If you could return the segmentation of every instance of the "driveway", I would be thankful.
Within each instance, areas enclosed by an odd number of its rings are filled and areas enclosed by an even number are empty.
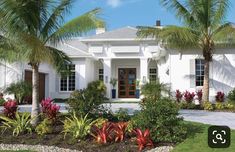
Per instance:
[[[225,125],[231,128],[231,129],[235,129],[235,113],[225,112],[213,112],[201,110],[180,110],[180,115],[184,117],[185,120],[190,121],[198,122],[206,124],[217,125]]]

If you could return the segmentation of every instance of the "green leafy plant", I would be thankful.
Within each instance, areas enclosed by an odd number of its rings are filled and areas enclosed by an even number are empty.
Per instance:
[[[224,104],[220,102],[216,102],[215,107],[216,110],[221,110],[225,109],[225,108]]]
[[[125,121],[125,122],[130,120],[131,117],[128,113],[128,109],[123,108],[119,108],[119,109],[115,115],[117,117],[118,121]]]
[[[25,97],[30,96],[32,93],[32,87],[28,82],[24,81],[19,81],[15,83],[12,83],[5,89],[5,93],[12,94],[14,94],[16,99],[19,102],[17,103],[22,103]]]
[[[229,92],[227,97],[230,101],[235,103],[235,88]]]
[[[90,132],[91,127],[94,123],[95,122],[91,120],[93,119],[88,119],[88,114],[86,114],[83,118],[82,116],[78,118],[74,112],[72,116],[71,114],[71,118],[67,117],[66,118],[63,122],[64,126],[63,133],[65,138],[67,134],[71,135],[74,139],[84,139]]]
[[[110,83],[113,87],[114,88],[115,88],[117,83],[117,79],[115,78],[111,78]]]
[[[224,106],[224,108],[231,110],[235,109],[235,105],[231,103],[225,103]]]
[[[106,98],[105,97],[106,87],[102,81],[95,81],[90,83],[89,83],[87,88],[82,90],[77,90],[72,93],[71,92],[70,98],[69,98],[67,103],[68,103],[70,108],[69,110],[73,112],[74,111],[77,115],[81,115],[83,116],[87,114],[88,113],[94,113],[99,112],[103,110],[102,104],[103,104]]]
[[[52,130],[52,124],[53,124],[52,120],[50,120],[46,118],[47,119],[45,119],[37,126],[35,130],[38,135],[43,136],[47,134],[53,133],[52,132],[53,128]]]
[[[101,128],[104,123],[108,122],[108,119],[100,117],[101,118],[99,118],[95,120],[94,121],[93,125],[98,126],[96,127]]]
[[[179,108],[176,104],[176,103],[171,100],[167,98],[162,98],[157,101],[150,99],[146,100],[141,106],[141,108],[140,112],[133,116],[132,121],[131,119],[134,128],[139,128],[143,130],[147,128],[150,130],[152,139],[157,142],[179,142],[185,139],[186,133],[186,129],[182,124],[183,119],[180,117],[178,112]]]
[[[210,111],[214,110],[214,107],[212,103],[208,101],[206,103],[205,101],[203,105],[204,109],[205,110],[209,110]]]
[[[5,100],[4,98],[0,98],[0,106],[2,106],[4,104]]]
[[[147,98],[155,100],[155,101],[161,98],[163,93],[169,94],[169,89],[167,85],[168,84],[165,84],[157,82],[150,82],[152,83],[147,83],[141,87],[141,94],[144,95],[144,98]]]
[[[31,120],[30,115],[29,113],[25,113],[19,114],[17,111],[15,118],[16,119],[11,119],[5,116],[0,116],[0,119],[4,120],[3,121],[1,126],[0,127],[2,129],[2,133],[6,131],[7,130],[12,130],[13,136],[18,136],[20,134],[28,133],[32,133],[32,128],[30,122],[32,119]]]

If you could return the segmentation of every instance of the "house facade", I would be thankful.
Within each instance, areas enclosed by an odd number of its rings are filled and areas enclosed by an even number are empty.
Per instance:
[[[57,46],[60,49],[67,53],[72,60],[71,70],[73,71],[69,77],[61,78],[51,66],[47,64],[41,64],[39,69],[40,73],[40,99],[47,97],[64,99],[69,97],[71,92],[77,89],[81,89],[86,88],[87,84],[95,80],[103,80],[107,88],[107,97],[111,99],[111,90],[116,89],[116,99],[127,98],[136,98],[136,80],[140,80],[140,85],[150,81],[154,81],[159,80],[160,82],[169,84],[173,93],[177,89],[183,92],[184,90],[195,91],[201,89],[203,84],[204,68],[204,62],[200,50],[190,50],[182,52],[175,50],[166,50],[156,43],[153,38],[139,39],[136,34],[138,29],[131,27],[124,27],[111,31],[106,31],[101,28],[97,30],[95,35],[82,38],[75,38]],[[235,87],[235,49],[217,49],[213,58],[210,69],[210,99],[212,102],[217,91],[222,91],[227,93]],[[0,88],[4,88],[12,83],[23,79],[30,82],[32,78],[30,66],[24,63],[15,63],[11,64],[1,61],[0,64]],[[117,84],[114,89],[109,81],[113,78],[117,79]]]

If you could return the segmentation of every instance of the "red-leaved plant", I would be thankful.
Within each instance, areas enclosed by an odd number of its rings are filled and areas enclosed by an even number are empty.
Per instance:
[[[136,138],[138,139],[136,139],[139,149],[139,151],[141,151],[146,147],[148,146],[153,147],[153,143],[150,136],[150,132],[149,129],[147,129],[144,131],[143,132],[139,129],[135,129],[134,132],[136,134]]]
[[[194,92],[190,93],[190,92],[186,90],[184,94],[184,99],[187,103],[191,103],[193,101],[195,94]]]
[[[59,113],[60,106],[57,105],[52,103],[52,102],[51,98],[47,98],[44,100],[42,100],[41,105],[43,114],[49,119],[53,121],[55,121],[58,113]]]
[[[12,119],[15,118],[16,112],[18,108],[17,102],[14,100],[9,99],[8,101],[4,102],[3,107],[4,105],[4,110],[3,111],[4,115]]]
[[[102,126],[101,128],[96,127],[98,126],[93,126],[93,128],[91,134],[95,139],[97,143],[102,144],[106,144],[107,142],[112,140],[112,136],[113,124],[110,122],[105,122]]]
[[[125,136],[126,131],[128,123],[126,122],[118,122],[113,124],[113,129],[115,138],[115,142],[119,141],[123,141],[123,140]]]
[[[223,92],[219,91],[218,91],[216,95],[216,97],[215,97],[217,102],[224,102],[224,98],[225,94]]]
[[[202,97],[203,93],[202,90],[198,90],[197,92],[196,90],[197,98],[200,104],[202,101]]]
[[[176,100],[179,104],[182,99],[183,95],[179,90],[176,90],[176,95],[175,93]]]

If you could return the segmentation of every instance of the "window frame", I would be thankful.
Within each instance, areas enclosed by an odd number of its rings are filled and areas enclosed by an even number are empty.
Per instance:
[[[149,67],[148,72],[149,80],[150,84],[152,82],[156,82],[158,79],[158,71],[157,67]],[[151,81],[150,77],[152,76],[156,76],[156,80],[155,81]],[[149,72],[152,70],[150,69],[153,69],[157,71],[154,73]]]
[[[202,87],[204,82],[204,74],[205,76],[204,70],[205,60],[201,58],[197,58],[199,59],[195,59],[195,86],[198,87]],[[199,78],[199,80],[196,79]],[[199,70],[198,68],[199,66]],[[197,74],[198,73],[200,74]]]
[[[103,81],[104,81],[104,69],[103,68],[99,68],[98,71],[98,80]],[[102,80],[100,79],[101,75],[103,79]],[[100,71],[100,70],[102,70],[101,74]]]
[[[59,91],[62,92],[72,92],[76,90],[76,65],[74,64],[70,64],[67,66],[74,66],[72,70],[71,68],[71,73],[75,74],[74,75],[74,89],[73,90],[69,90],[70,85],[70,81],[69,83],[70,80],[70,76],[72,75],[69,75],[65,77],[64,78],[60,77],[59,86]],[[66,90],[62,90],[61,81],[63,79],[66,78]]]

